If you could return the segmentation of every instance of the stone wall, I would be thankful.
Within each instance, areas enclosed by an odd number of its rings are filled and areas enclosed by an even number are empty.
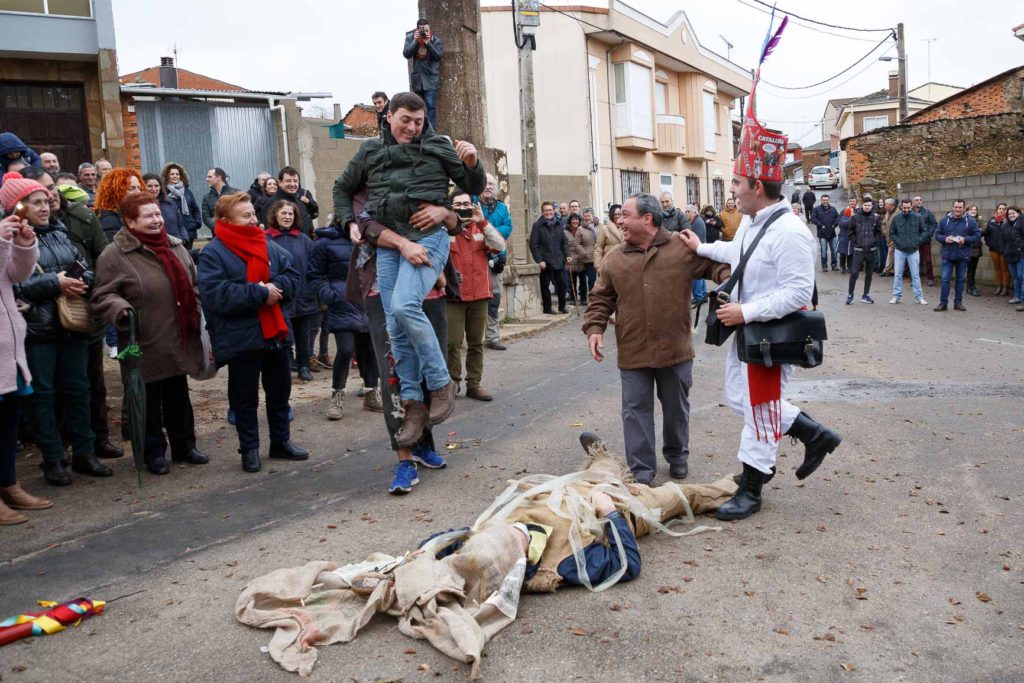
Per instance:
[[[912,197],[920,195],[926,206],[940,219],[950,210],[955,199],[962,199],[969,205],[974,204],[978,205],[981,228],[991,218],[998,202],[1020,205],[1024,202],[1024,170],[990,174],[965,176],[907,183],[901,186],[901,196]],[[993,270],[987,247],[983,247],[983,257],[979,263],[978,280],[985,284],[993,284]],[[934,264],[940,264],[940,245],[933,240],[932,244]]]
[[[894,126],[843,140],[846,153],[846,181],[852,192],[860,194],[867,189],[875,193],[897,195],[897,184],[1016,171],[1024,168],[1024,137],[1021,132],[1024,121],[1024,113],[1013,112],[995,115]],[[867,179],[876,180],[877,184],[863,183]]]

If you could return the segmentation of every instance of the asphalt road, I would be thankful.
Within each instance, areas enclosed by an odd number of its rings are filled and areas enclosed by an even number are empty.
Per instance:
[[[797,373],[788,396],[845,436],[842,448],[803,484],[791,476],[802,455],[787,439],[781,447],[780,474],[766,489],[764,509],[755,517],[697,537],[642,539],[643,571],[637,580],[596,595],[577,589],[523,597],[518,620],[489,643],[483,665],[485,680],[815,680],[1007,681],[1024,679],[1024,563],[1021,470],[1024,405],[1024,317],[999,298],[968,299],[968,312],[939,314],[917,304],[844,306],[845,278],[829,272],[818,283],[830,333],[824,367]],[[324,420],[326,378],[296,391],[295,439],[315,454],[308,463],[273,463],[258,475],[242,474],[216,385],[194,385],[204,446],[214,458],[206,467],[180,467],[137,488],[126,457],[110,480],[84,480],[60,491],[46,488],[31,457],[23,457],[18,470],[29,490],[53,494],[57,504],[27,524],[0,530],[0,618],[31,607],[36,599],[123,598],[77,629],[0,648],[2,681],[295,680],[260,652],[271,634],[235,624],[232,610],[239,591],[254,577],[311,560],[356,561],[374,551],[401,552],[436,530],[469,524],[511,478],[527,472],[565,473],[577,467],[582,455],[576,440],[582,424],[622,448],[613,342],[602,365],[590,361],[576,320],[486,356],[485,384],[498,398],[490,405],[460,399],[455,417],[439,432],[453,442],[446,471],[424,472],[413,494],[399,499],[385,494],[393,459],[383,446],[381,416],[360,412],[354,400],[340,423]],[[380,616],[353,643],[321,648],[314,681],[466,679],[467,668],[394,630],[394,622]],[[699,345],[692,398],[691,481],[705,481],[738,470],[735,454],[740,418],[721,406],[723,350]],[[892,279],[875,279],[875,300],[884,301]]]

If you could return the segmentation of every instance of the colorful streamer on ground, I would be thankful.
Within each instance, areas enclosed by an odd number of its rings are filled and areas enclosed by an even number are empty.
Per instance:
[[[69,626],[78,626],[82,621],[94,615],[103,613],[106,603],[102,601],[80,598],[60,604],[50,601],[37,601],[40,607],[50,608],[42,612],[20,614],[0,622],[0,646],[29,637],[54,634],[63,630]]]

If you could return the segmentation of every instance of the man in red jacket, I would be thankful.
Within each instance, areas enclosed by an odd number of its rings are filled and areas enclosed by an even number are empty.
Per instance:
[[[487,222],[479,205],[473,203],[470,195],[457,188],[451,197],[452,207],[465,225],[461,234],[450,237],[450,260],[460,276],[460,296],[447,300],[448,337],[447,344],[448,368],[451,379],[458,386],[462,378],[461,345],[466,340],[466,396],[481,401],[491,401],[493,396],[480,387],[483,370],[483,346],[488,314],[488,304],[492,295],[489,262],[490,256],[505,250],[505,241],[497,230]]]

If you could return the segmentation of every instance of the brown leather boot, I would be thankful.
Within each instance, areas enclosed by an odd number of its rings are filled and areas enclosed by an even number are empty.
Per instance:
[[[15,525],[29,521],[27,517],[19,512],[11,509],[4,503],[0,501],[0,525]]]
[[[47,499],[34,496],[25,491],[17,482],[13,485],[8,487],[0,487],[0,500],[12,509],[17,510],[40,510],[47,509],[53,506],[53,502]]]
[[[429,422],[430,426],[435,426],[442,423],[448,419],[454,411],[456,391],[456,383],[450,380],[449,383],[440,389],[431,392],[431,401],[429,415]]]
[[[413,400],[402,400],[401,404],[404,410],[404,423],[395,436],[396,443],[401,447],[412,447],[419,441],[428,423],[429,417],[426,407],[422,402]]]

